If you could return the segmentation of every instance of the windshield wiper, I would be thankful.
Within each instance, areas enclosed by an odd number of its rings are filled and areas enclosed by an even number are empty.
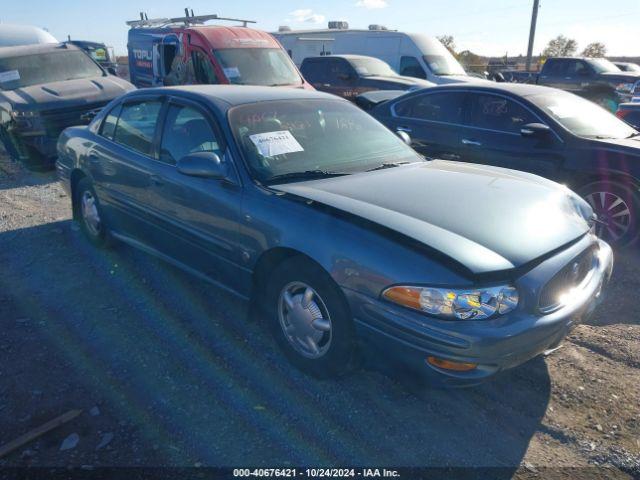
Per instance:
[[[384,169],[397,167],[406,164],[411,163],[407,161],[403,161],[401,162],[387,162],[383,163],[380,165],[372,168],[368,170],[365,170],[368,172],[380,170]]]
[[[302,180],[306,179],[323,178],[334,177],[339,176],[350,175],[346,172],[338,172],[317,169],[313,170],[310,170],[298,172],[292,172],[271,176],[265,182],[272,183],[284,180]]]

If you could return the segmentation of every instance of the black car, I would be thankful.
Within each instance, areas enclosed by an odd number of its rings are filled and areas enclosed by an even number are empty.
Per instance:
[[[640,130],[640,102],[624,103],[619,105],[616,114],[617,117],[623,120],[634,128]]]
[[[562,183],[581,194],[592,206],[598,217],[596,228],[598,234],[619,245],[628,244],[637,239],[640,203],[640,133],[596,104],[575,95],[559,90],[532,85],[502,83],[489,85],[439,86],[410,93],[382,103],[371,110],[371,114],[395,131],[404,131],[411,135],[414,148],[424,156],[505,167],[530,172]],[[474,213],[482,218],[483,211]]]
[[[58,44],[43,44],[0,48],[0,140],[11,157],[22,162],[29,168],[40,169],[53,167],[56,155],[56,142],[61,131],[70,126],[89,123],[90,116],[116,97],[135,88],[129,82],[108,74],[82,50],[72,45]]]
[[[417,89],[432,86],[430,82],[417,78],[398,75],[386,62],[376,58],[359,55],[333,55],[331,56],[309,57],[303,60],[300,70],[307,81],[317,90],[337,95],[347,99],[352,99],[365,92],[375,90],[399,90],[403,91]]]

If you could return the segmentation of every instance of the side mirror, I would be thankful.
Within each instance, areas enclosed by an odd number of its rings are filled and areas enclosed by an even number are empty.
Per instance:
[[[184,175],[203,178],[218,179],[223,179],[227,177],[227,168],[225,163],[223,163],[218,155],[212,152],[196,152],[185,156],[178,160],[176,167],[179,172]]]
[[[412,142],[412,140],[409,134],[405,131],[401,130],[397,130],[396,133],[397,135],[406,145],[411,146]]]
[[[578,75],[584,77],[590,76],[591,75],[590,71],[586,69],[581,69],[583,70],[578,71]]]
[[[108,73],[112,75],[117,76],[117,69],[114,67],[108,67],[107,70]]]
[[[534,138],[543,138],[547,136],[551,131],[550,127],[544,124],[540,123],[530,123],[522,127],[520,131],[523,137]]]
[[[351,81],[353,78],[351,74],[347,74],[343,73],[344,74],[340,74],[336,77],[340,80],[347,81]]]

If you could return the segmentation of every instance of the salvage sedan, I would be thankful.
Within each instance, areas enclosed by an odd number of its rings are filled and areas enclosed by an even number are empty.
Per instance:
[[[386,362],[417,372],[440,384],[473,385],[559,345],[569,330],[592,312],[612,271],[612,249],[593,234],[591,207],[567,188],[534,175],[504,169],[438,160],[427,161],[377,121],[347,101],[320,92],[235,86],[196,86],[135,91],[110,104],[89,126],[65,129],[58,143],[58,174],[72,201],[74,217],[90,242],[102,248],[115,239],[154,254],[260,307],[264,318],[287,357],[303,371],[322,377],[340,374],[353,367],[359,343]]]

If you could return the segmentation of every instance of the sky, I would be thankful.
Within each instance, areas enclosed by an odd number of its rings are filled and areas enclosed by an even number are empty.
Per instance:
[[[114,47],[117,55],[126,54],[127,28],[124,21],[138,18],[140,10],[147,12],[149,18],[182,16],[185,6],[193,9],[196,15],[216,13],[221,16],[256,20],[255,28],[273,32],[281,25],[288,25],[294,29],[325,28],[328,20],[346,20],[353,28],[365,28],[370,24],[383,24],[389,28],[409,32],[418,32],[436,36],[453,35],[458,50],[470,50],[477,54],[489,56],[526,54],[533,0],[330,0],[316,1],[294,0],[236,0],[232,2],[220,2],[213,0],[185,0],[185,4],[160,0],[84,0],[27,0],[23,3],[13,0],[0,0],[0,23],[30,24],[45,28],[59,40],[65,40],[69,34],[72,39],[100,41]],[[610,3],[599,0],[541,0],[534,53],[540,53],[550,39],[560,34],[573,38],[578,42],[579,49],[594,41],[604,42],[610,56],[640,56],[640,0],[616,0]]]

